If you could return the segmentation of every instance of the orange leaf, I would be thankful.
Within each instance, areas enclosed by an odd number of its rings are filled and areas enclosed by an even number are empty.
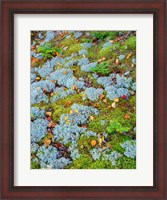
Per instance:
[[[130,119],[130,115],[129,114],[125,114],[124,118],[126,119]]]
[[[96,140],[91,140],[91,145],[92,147],[96,145]]]
[[[69,72],[66,71],[64,71],[63,74],[65,75]]]

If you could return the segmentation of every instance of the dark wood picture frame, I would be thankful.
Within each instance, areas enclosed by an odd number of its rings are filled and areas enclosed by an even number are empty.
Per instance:
[[[165,124],[165,95],[166,77],[165,60],[167,56],[165,56],[167,43],[166,37],[167,33],[166,28],[167,24],[167,2],[164,0],[119,0],[115,1],[109,0],[102,1],[94,0],[89,1],[71,0],[47,0],[1,0],[1,41],[2,45],[0,49],[1,51],[1,136],[1,162],[1,199],[64,199],[137,199],[150,199],[163,200],[167,199],[166,186],[167,188],[167,172],[167,161],[165,149],[167,153],[167,148]],[[32,14],[65,13],[73,14],[77,13],[84,14],[103,14],[115,13],[124,14],[153,14],[154,28],[153,33],[154,37],[153,42],[154,48],[153,63],[154,81],[153,85],[154,89],[153,104],[154,104],[153,113],[154,126],[153,139],[154,141],[153,146],[154,150],[153,151],[154,162],[153,167],[153,186],[119,186],[92,187],[70,186],[57,186],[53,187],[45,186],[28,187],[24,186],[14,186],[14,14]]]

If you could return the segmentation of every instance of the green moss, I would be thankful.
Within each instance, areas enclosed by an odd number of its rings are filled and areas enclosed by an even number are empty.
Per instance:
[[[129,158],[125,156],[122,157],[117,160],[116,167],[120,169],[136,169],[136,160],[135,159]]]
[[[31,169],[40,169],[40,167],[39,163],[31,161]]]
[[[88,38],[81,38],[80,41],[82,43],[86,43],[84,42],[91,43],[92,41],[92,39]]]
[[[111,165],[113,164],[109,161],[107,160],[97,160],[90,165],[90,169],[111,169],[115,167]]]
[[[52,116],[52,117],[54,121],[59,121],[61,115],[64,114],[68,113],[69,109],[66,108],[62,105],[58,105],[55,103],[56,104],[52,107],[54,110]]]
[[[131,139],[129,136],[121,134],[116,134],[111,137],[111,141],[109,141],[109,144],[113,145],[112,146],[112,150],[115,151],[119,152],[119,153],[123,154],[125,150],[120,146],[121,144],[128,140],[132,140]]]
[[[90,155],[85,154],[81,154],[80,157],[81,158],[79,158],[74,161],[73,162],[69,167],[71,169],[90,169],[90,167],[93,162],[93,160]]]
[[[135,95],[131,96],[131,98],[129,100],[130,105],[134,107],[136,107],[136,95]]]
[[[74,44],[74,39],[70,38],[69,39],[65,38],[66,39],[63,39],[60,43],[61,46],[65,46],[69,47],[69,46]]]
[[[113,53],[117,50],[119,50],[120,46],[120,44],[118,43],[114,43],[113,45],[103,48],[99,51],[98,58],[106,57],[106,58],[110,59],[114,57],[115,59],[117,56],[117,54]]]
[[[68,96],[66,98],[62,99],[59,100],[54,103],[50,104],[49,107],[49,108],[53,108],[54,111],[53,112],[52,116],[54,121],[59,121],[61,115],[64,114],[68,113],[69,112],[71,108],[70,108],[73,103],[80,103],[82,102],[82,98],[80,94],[76,94]],[[70,102],[70,105],[69,106],[65,106],[69,103],[67,102]]]
[[[74,43],[70,46],[69,47],[69,48],[63,52],[64,57],[65,56],[69,56],[73,53],[78,53],[78,50],[79,52],[82,48],[81,44],[79,43]]]
[[[80,153],[89,153],[89,152],[93,147],[91,145],[91,140],[96,140],[97,142],[97,137],[92,136],[90,137],[82,136],[84,137],[80,137],[80,139],[78,141],[78,146]]]
[[[125,45],[129,46],[127,47],[133,50],[137,49],[136,48],[136,36],[131,36],[133,37],[129,37],[125,42]]]

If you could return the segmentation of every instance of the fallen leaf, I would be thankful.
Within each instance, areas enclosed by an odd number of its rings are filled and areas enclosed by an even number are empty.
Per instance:
[[[48,118],[47,116],[47,120],[50,121],[53,119],[49,116]]]
[[[44,144],[47,146],[49,146],[51,142],[51,140],[47,138],[47,139],[44,140]]]
[[[100,104],[99,106],[99,103],[95,103],[92,105],[96,108],[99,108]]]
[[[51,117],[52,113],[50,112],[46,112],[45,115]]]
[[[70,116],[73,112],[73,110],[70,110]]]
[[[106,103],[107,103],[107,99],[103,99],[103,102]]]
[[[126,119],[130,119],[130,115],[129,114],[125,114],[124,118]]]
[[[111,106],[113,107],[111,108],[116,108],[116,102],[113,102]]]
[[[62,73],[65,75],[68,73],[66,70]]]
[[[119,100],[120,99],[116,98],[115,97],[114,102],[119,102]]]
[[[66,109],[67,108],[73,103],[71,101],[67,101],[65,105]]]
[[[76,85],[73,85],[72,88],[73,90],[77,90],[78,89]]]
[[[103,139],[101,138],[98,139],[99,144],[100,148],[103,141]]]
[[[79,113],[78,109],[75,109],[74,111],[75,113]]]
[[[62,144],[58,142],[53,145],[57,148],[61,148],[62,146]]]
[[[108,109],[111,109],[112,107],[113,106],[108,106]]]
[[[87,128],[87,126],[86,125],[82,125],[82,128]]]
[[[54,94],[52,91],[50,94],[51,98]]]
[[[106,146],[111,149],[112,147],[112,145],[108,143],[106,143]]]
[[[127,97],[127,95],[125,94],[121,97],[124,99],[128,98]]]
[[[119,62],[119,59],[116,59],[116,64],[120,63]]]
[[[90,120],[93,121],[94,119],[94,117],[92,116],[90,116]]]
[[[40,79],[40,77],[36,77],[36,81],[39,81]]]
[[[102,94],[100,95],[99,96],[100,101],[101,100],[106,96]]]
[[[91,140],[91,143],[90,143],[93,148],[96,144],[96,140]]]
[[[53,138],[53,134],[52,133],[48,133],[48,139],[49,139]]]
[[[132,53],[129,53],[126,58],[127,59],[129,59],[132,55]]]

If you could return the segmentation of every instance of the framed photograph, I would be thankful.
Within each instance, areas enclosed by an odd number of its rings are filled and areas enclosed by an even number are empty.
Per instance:
[[[21,1],[3,0],[1,4],[2,17],[1,36],[1,98],[1,157],[1,199],[92,199],[152,199],[163,200],[167,198],[166,189],[166,158],[165,111],[166,57],[166,1],[107,1],[101,2],[97,0],[84,2],[72,0],[66,1],[33,1],[29,0]]]

